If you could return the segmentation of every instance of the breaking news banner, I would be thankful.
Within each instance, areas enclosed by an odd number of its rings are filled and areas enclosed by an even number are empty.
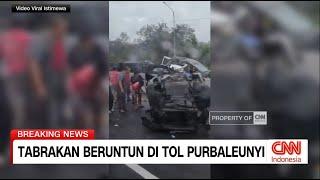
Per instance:
[[[210,111],[209,114],[209,124],[212,125],[267,125],[267,112],[265,111]]]
[[[69,140],[84,139],[95,139],[94,130],[90,129],[85,130],[73,129],[22,129],[24,130],[12,129],[10,133],[10,161],[12,164],[13,158],[13,142],[16,140],[23,140],[31,142],[33,142],[29,140],[56,140],[60,139],[64,140],[69,139]]]
[[[70,5],[60,4],[45,4],[47,5],[41,4],[16,4],[11,6],[11,11],[14,13],[70,13],[71,9]]]
[[[258,140],[98,140],[94,139],[94,130],[13,130],[11,133],[12,147],[11,152],[13,164],[308,164],[308,140],[302,139],[280,139]]]

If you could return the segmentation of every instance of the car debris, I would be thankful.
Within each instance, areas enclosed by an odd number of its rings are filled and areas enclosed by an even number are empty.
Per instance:
[[[146,92],[150,107],[150,109],[146,110],[142,120],[143,125],[154,130],[165,130],[179,132],[195,132],[201,127],[207,130],[209,129],[208,120],[208,114],[209,116],[208,108],[210,105],[210,80],[209,76],[210,72],[207,68],[198,61],[189,58],[181,57],[170,58],[168,57],[164,57],[161,64],[149,69],[146,73],[146,82],[147,80]]]

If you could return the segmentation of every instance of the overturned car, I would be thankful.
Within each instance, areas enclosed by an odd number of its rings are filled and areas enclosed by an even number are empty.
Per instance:
[[[143,125],[154,130],[165,130],[179,132],[196,132],[200,127],[209,130],[208,119],[208,108],[210,105],[210,80],[209,76],[210,72],[206,67],[196,60],[182,57],[169,58],[165,57],[160,65],[153,66],[146,73],[146,92],[149,103],[150,109],[146,110],[145,114],[142,118]]]

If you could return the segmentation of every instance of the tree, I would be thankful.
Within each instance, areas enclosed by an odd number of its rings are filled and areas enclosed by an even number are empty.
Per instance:
[[[129,55],[131,52],[132,48],[129,42],[129,37],[126,33],[122,32],[120,35],[120,37],[115,40],[110,42],[110,53],[109,58],[111,63],[117,63],[122,62],[127,60]]]
[[[202,63],[208,67],[210,67],[211,63],[212,63],[211,60],[211,55],[210,50],[211,50],[210,46],[210,42],[206,42],[208,43],[199,43],[199,44],[198,48],[200,53],[199,52],[199,57],[197,59]]]
[[[196,50],[197,42],[198,44],[196,37],[194,33],[195,32],[193,28],[189,27],[189,25],[185,24],[180,24],[182,25],[177,25],[176,28],[172,29],[171,35],[173,39],[173,35],[174,35],[173,31],[175,31],[176,47],[176,54],[177,56],[181,56],[194,58],[198,55],[194,55],[197,53]]]
[[[114,41],[110,41],[110,61],[116,63],[131,60],[133,59],[139,61],[150,60],[157,64],[160,64],[163,56],[173,56],[173,32],[175,32],[176,44],[176,55],[186,57],[192,58],[200,61],[205,65],[210,66],[210,42],[198,42],[195,34],[195,30],[186,24],[179,24],[174,28],[168,28],[167,23],[157,23],[159,24],[145,25],[137,32],[138,38],[132,43],[129,42],[129,36],[125,33],[121,33],[119,37]]]
[[[142,51],[147,52],[145,53],[141,52],[141,54],[145,54],[144,60],[145,59],[149,59],[155,62],[156,63],[160,63],[161,60],[163,56],[168,56],[169,54],[170,49],[172,49],[172,45],[170,42],[170,31],[169,29],[165,23],[160,23],[156,25],[147,25],[143,27],[137,32],[139,45],[138,43],[138,45]]]
[[[120,37],[115,41],[120,41],[122,43],[128,43],[129,39],[129,35],[128,37],[127,33],[122,32],[120,35]]]

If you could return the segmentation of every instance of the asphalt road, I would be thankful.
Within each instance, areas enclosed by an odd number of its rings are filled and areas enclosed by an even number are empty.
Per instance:
[[[19,165],[9,166],[11,165],[4,167],[0,167],[0,179],[46,179],[50,178],[63,179],[71,178],[72,179],[78,178],[83,179],[107,178],[109,173],[109,165]]]

